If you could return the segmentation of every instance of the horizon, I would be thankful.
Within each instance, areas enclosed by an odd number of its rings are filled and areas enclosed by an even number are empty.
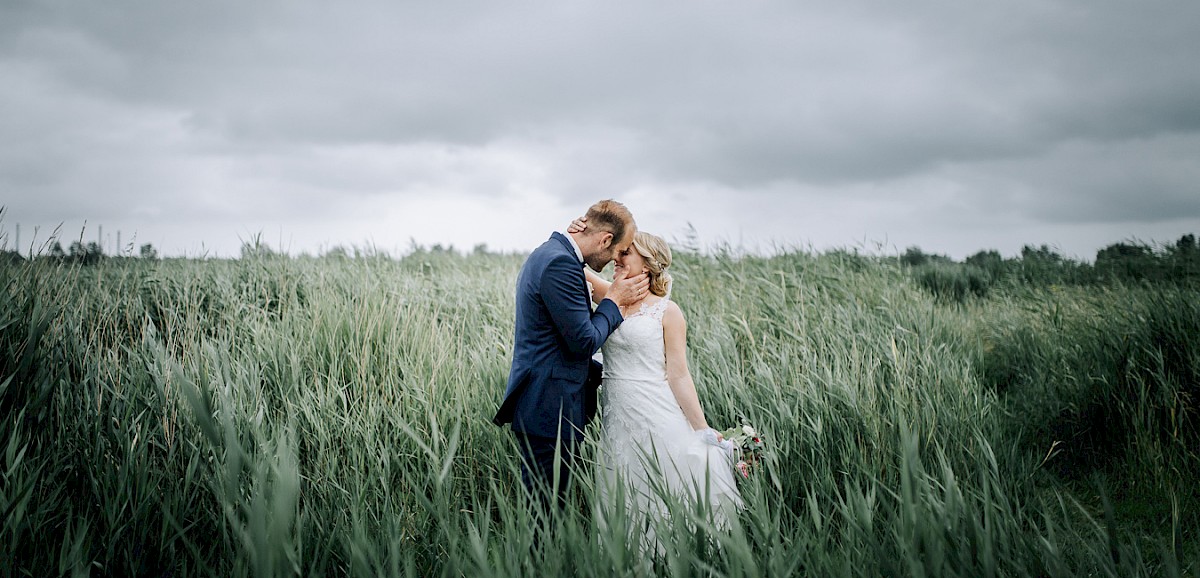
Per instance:
[[[18,249],[13,249],[24,233],[17,222],[10,230],[9,225],[0,217],[0,251],[15,251],[23,257],[46,257],[56,240],[64,251],[77,241],[86,247],[96,242],[104,256],[138,257],[142,245],[150,244],[160,259],[239,259],[244,246],[260,246],[274,253],[294,258],[309,257],[318,258],[340,249],[352,257],[358,252],[399,259],[420,251],[438,251],[451,252],[464,256],[480,250],[497,255],[524,255],[537,246],[517,249],[494,247],[482,242],[469,247],[440,242],[422,243],[413,238],[403,247],[382,247],[368,243],[335,243],[323,244],[314,250],[307,248],[297,250],[282,242],[282,236],[274,242],[260,232],[238,240],[238,250],[226,253],[202,250],[198,253],[165,253],[159,245],[128,236],[121,230],[105,232],[102,224],[82,226],[79,235],[35,237]],[[1097,253],[1106,248],[1119,244],[1143,246],[1158,251],[1175,245],[1179,238],[1198,233],[1186,231],[1171,239],[1145,239],[1128,236],[1097,247],[1090,255],[1072,254],[1053,244],[1030,242],[1011,252],[1002,251],[994,247],[983,247],[947,252],[917,245],[899,246],[880,241],[865,242],[855,245],[816,247],[804,244],[779,242],[749,246],[726,239],[716,239],[702,243],[696,231],[692,230],[680,235],[663,236],[674,249],[684,248],[706,254],[729,252],[738,256],[768,257],[792,253],[820,255],[842,251],[848,251],[871,257],[899,257],[912,248],[920,249],[925,255],[946,257],[958,263],[977,253],[996,251],[1005,259],[1019,258],[1024,248],[1048,248],[1059,256],[1081,263],[1094,264]],[[89,235],[88,227],[95,228],[94,237]]]

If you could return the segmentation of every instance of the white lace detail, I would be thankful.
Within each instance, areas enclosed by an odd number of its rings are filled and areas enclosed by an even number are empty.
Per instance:
[[[646,315],[650,316],[657,320],[661,321],[669,301],[668,297],[664,297],[654,303],[648,305],[644,302],[640,305],[638,310],[625,317],[625,319],[628,319]]]
[[[670,300],[666,296],[655,303],[647,307],[643,307],[641,313],[647,315],[661,322]]]

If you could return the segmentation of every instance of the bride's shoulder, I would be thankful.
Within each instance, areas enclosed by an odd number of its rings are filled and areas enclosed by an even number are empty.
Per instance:
[[[664,324],[671,323],[684,323],[685,321],[683,313],[680,307],[672,300],[667,300],[663,309],[663,320]]]

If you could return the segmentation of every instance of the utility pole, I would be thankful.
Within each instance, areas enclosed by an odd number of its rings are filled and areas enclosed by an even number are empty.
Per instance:
[[[20,254],[20,226],[17,222],[16,227],[15,243],[14,250]]]

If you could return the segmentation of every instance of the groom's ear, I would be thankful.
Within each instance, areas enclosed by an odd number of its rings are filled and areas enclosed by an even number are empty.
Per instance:
[[[603,232],[601,238],[601,248],[606,249],[612,245],[614,236],[611,232]]]

